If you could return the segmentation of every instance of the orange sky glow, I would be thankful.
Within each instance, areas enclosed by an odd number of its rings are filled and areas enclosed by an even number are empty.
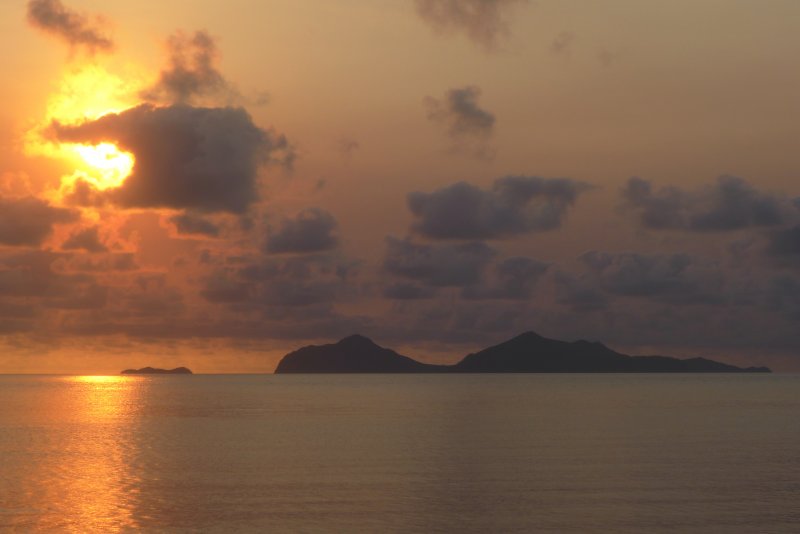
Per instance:
[[[627,0],[585,2],[507,0],[465,1],[460,11],[444,0],[213,2],[106,3],[95,0],[32,0],[0,4],[0,37],[7,52],[0,59],[0,333],[0,372],[116,373],[122,368],[187,366],[198,372],[271,372],[280,356],[298,347],[360,333],[423,361],[452,362],[472,351],[527,330],[566,340],[595,339],[628,353],[708,357],[740,365],[768,365],[778,371],[800,371],[800,128],[800,71],[796,67],[800,5],[792,0],[681,1],[658,4]]]

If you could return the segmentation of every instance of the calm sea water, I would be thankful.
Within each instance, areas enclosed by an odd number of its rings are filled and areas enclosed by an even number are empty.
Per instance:
[[[116,377],[0,376],[0,529],[25,532],[40,530],[87,532],[142,531],[238,532],[243,531],[300,532],[800,532],[800,375],[474,375],[196,376]]]

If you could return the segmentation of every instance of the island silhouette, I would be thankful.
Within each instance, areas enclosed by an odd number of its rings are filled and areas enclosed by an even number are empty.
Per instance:
[[[629,356],[615,351],[598,342],[583,341],[567,342],[543,337],[533,332],[526,332],[502,343],[468,355],[454,365],[435,365],[420,362],[378,345],[368,338],[360,335],[349,336],[334,344],[306,346],[284,356],[275,369],[275,374],[300,373],[639,373],[772,372],[768,367],[753,367],[743,368],[703,358],[680,359],[664,356]]]
[[[180,367],[172,369],[164,369],[149,367],[145,367],[140,369],[128,369],[121,371],[121,374],[127,375],[134,374],[193,374],[191,370],[185,367]]]

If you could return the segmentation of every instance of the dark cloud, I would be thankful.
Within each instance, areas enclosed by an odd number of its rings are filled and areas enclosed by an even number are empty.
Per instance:
[[[285,220],[277,231],[270,234],[266,244],[266,251],[270,253],[307,253],[324,251],[334,249],[338,244],[338,240],[334,233],[337,223],[334,217],[324,210],[313,208],[299,213],[295,218]]]
[[[204,217],[190,213],[183,213],[170,217],[169,221],[175,225],[178,234],[191,235],[204,235],[210,237],[217,237],[220,232],[220,227],[208,219]]]
[[[92,21],[85,15],[72,10],[67,7],[59,0],[29,0],[27,7],[27,17],[30,24],[61,39],[74,48],[83,46],[90,54],[99,51],[110,51],[115,47],[111,38],[106,35],[101,26],[100,21]]]
[[[133,253],[127,252],[122,252],[118,253],[109,253],[101,255],[76,255],[62,260],[64,270],[68,271],[91,272],[133,271],[139,268]]]
[[[529,232],[551,230],[560,227],[570,206],[574,204],[580,193],[589,188],[586,184],[566,179],[549,179],[521,176],[508,176],[495,181],[490,190],[484,190],[463,181],[431,193],[413,192],[408,195],[408,207],[418,220],[412,225],[414,231],[427,237],[441,239],[488,239],[508,237]]]
[[[50,235],[54,225],[73,222],[79,218],[79,214],[73,210],[51,206],[48,202],[33,197],[15,198],[8,198],[0,197],[0,244],[16,246],[40,246]]]
[[[717,264],[706,262],[685,254],[666,254],[612,253],[592,251],[582,255],[581,259],[595,277],[599,287],[610,294],[618,296],[654,298],[678,304],[719,304],[728,299],[724,291],[725,277]]]
[[[200,293],[203,298],[212,303],[233,303],[244,302],[250,299],[252,291],[252,285],[245,282],[230,279],[223,273],[218,273],[206,279],[205,286]]]
[[[188,209],[205,213],[219,212],[244,213],[257,198],[257,174],[260,165],[269,162],[287,162],[291,160],[291,149],[285,137],[256,126],[247,112],[240,108],[202,108],[180,105],[165,107],[141,105],[118,114],[110,114],[93,121],[74,126],[53,124],[52,134],[62,141],[95,143],[109,141],[117,143],[120,148],[134,154],[136,159],[132,173],[118,189],[107,192],[107,198],[123,207]]]
[[[483,243],[475,242],[460,244],[432,245],[422,245],[388,236],[386,240],[387,250],[383,265],[385,271],[396,276],[416,281],[423,284],[435,287],[464,287],[479,284],[482,280],[486,269],[496,253],[492,248]]]
[[[563,271],[559,271],[555,274],[554,279],[556,294],[556,301],[560,304],[566,306],[575,312],[589,312],[606,309],[609,305],[609,299],[593,280],[583,276],[577,276]]]
[[[108,248],[101,242],[99,235],[99,228],[96,226],[78,230],[72,233],[66,241],[60,246],[64,250],[75,250],[82,249],[88,252],[96,253],[107,252]]]
[[[622,190],[623,209],[634,212],[642,226],[655,230],[677,229],[700,232],[729,231],[752,227],[781,225],[784,220],[782,200],[772,195],[761,193],[743,179],[731,176],[721,176],[713,186],[695,191],[686,191],[676,187],[666,187],[656,191],[649,181],[639,178],[631,178]]]
[[[237,270],[238,280],[250,284],[253,288],[248,307],[273,316],[280,313],[287,307],[314,307],[318,311],[329,310],[336,300],[348,298],[356,290],[351,283],[357,276],[356,264],[344,261],[330,255],[317,255],[294,256],[283,258],[270,258],[241,267]]]
[[[789,319],[795,321],[800,319],[800,279],[785,275],[779,275],[770,279],[766,294],[766,304],[769,309],[776,311],[784,315]]]
[[[530,298],[538,282],[547,270],[549,264],[525,257],[514,257],[503,260],[494,266],[491,279],[488,284],[479,285],[466,287],[462,293],[463,297],[470,299],[494,299],[525,300]]]
[[[409,300],[428,299],[433,298],[436,294],[436,289],[429,286],[424,286],[416,284],[403,282],[398,282],[385,287],[382,295],[386,298],[400,300]]]
[[[778,258],[792,260],[800,260],[800,225],[796,225],[792,227],[775,231],[769,235],[769,243],[766,251],[772,256]]]
[[[479,106],[478,102],[481,92],[479,88],[474,86],[451,89],[446,92],[442,100],[427,96],[424,101],[428,119],[445,125],[450,136],[455,139],[460,139],[466,137],[486,137],[491,135],[496,120],[493,114]]]
[[[47,299],[44,303],[46,307],[65,310],[92,310],[101,309],[105,307],[108,301],[108,288],[100,285],[91,280],[80,283],[70,285],[68,291],[63,294],[51,299]]]
[[[53,267],[65,255],[40,251],[34,251],[26,253],[0,256],[0,297],[31,298],[37,299],[44,307],[69,310],[82,310],[103,308],[106,303],[107,288],[98,284],[94,276],[86,274],[64,274],[56,271]]]
[[[499,38],[508,34],[507,13],[512,6],[526,2],[526,0],[416,0],[416,8],[419,15],[435,30],[442,33],[457,32],[463,32],[472,40],[490,50],[496,47]]]
[[[142,92],[142,97],[148,101],[185,104],[191,102],[197,97],[202,97],[231,91],[230,87],[216,67],[219,55],[214,38],[207,31],[197,31],[190,36],[182,32],[177,32],[168,38],[167,45],[169,56],[169,65],[161,71],[159,79],[156,85]]]

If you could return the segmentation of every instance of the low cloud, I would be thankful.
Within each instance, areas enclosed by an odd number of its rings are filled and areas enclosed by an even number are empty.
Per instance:
[[[64,250],[76,250],[81,249],[93,253],[107,252],[108,248],[101,242],[99,235],[99,228],[96,226],[78,230],[72,233],[68,238],[60,247]]]
[[[425,286],[417,284],[404,282],[399,282],[388,285],[383,291],[383,297],[398,300],[416,300],[433,298],[436,294],[436,289],[429,286]]]
[[[550,179],[522,176],[508,176],[495,181],[491,189],[484,190],[465,182],[460,182],[431,193],[413,192],[408,195],[408,207],[417,220],[412,227],[413,231],[426,237],[440,239],[497,239],[537,231],[554,230],[562,225],[569,207],[573,205],[581,193],[590,187],[586,184],[568,179]]]
[[[591,251],[582,255],[580,259],[595,277],[598,286],[608,293],[616,296],[652,298],[678,304],[719,304],[724,302],[727,297],[724,290],[725,278],[719,266],[712,262],[706,262],[685,254],[660,254],[614,253]]]
[[[170,217],[169,221],[175,225],[178,234],[185,235],[202,235],[210,237],[217,237],[220,232],[219,226],[207,218],[191,213],[182,213],[177,215]]]
[[[80,214],[74,210],[51,206],[48,202],[33,197],[15,198],[8,198],[0,197],[0,244],[15,246],[39,246],[51,235],[54,225],[74,222],[78,220]]]
[[[487,267],[496,254],[495,250],[483,243],[475,242],[460,244],[430,245],[415,244],[408,240],[403,240],[388,236],[386,240],[387,249],[383,264],[384,271],[395,276],[415,281],[421,284],[436,287],[464,287],[479,284],[482,280]]]
[[[495,151],[489,144],[496,120],[492,113],[480,107],[478,100],[481,93],[480,89],[474,86],[469,86],[461,88],[451,89],[447,91],[442,99],[426,97],[423,102],[426,108],[428,120],[441,124],[446,128],[446,132],[452,143],[450,150],[455,153],[469,154],[480,159],[493,159]]]
[[[796,225],[792,227],[775,231],[769,235],[769,241],[767,249],[768,254],[776,258],[788,260],[800,261],[800,225]]]
[[[435,30],[440,33],[463,32],[471,40],[489,50],[495,49],[499,39],[509,33],[507,21],[510,9],[517,4],[525,3],[527,0],[416,0],[416,7],[418,15]]]
[[[180,105],[165,107],[155,107],[145,104],[117,114],[110,114],[93,121],[74,126],[53,124],[52,134],[61,141],[96,143],[106,141],[115,142],[122,149],[135,154],[136,162],[132,173],[120,187],[107,193],[107,198],[125,208],[168,208],[193,210],[200,213],[228,212],[238,214],[244,213],[258,198],[258,170],[261,165],[270,162],[290,164],[293,150],[283,135],[257,127],[243,108],[203,108]]]
[[[466,298],[478,300],[487,299],[520,300],[525,300],[530,298],[537,284],[549,267],[549,264],[525,257],[514,257],[503,260],[493,267],[491,280],[486,284],[466,287],[461,295]]]
[[[72,10],[67,7],[59,0],[30,0],[27,5],[27,19],[31,25],[62,40],[74,48],[83,48],[91,54],[100,51],[111,51],[114,47],[114,41],[104,33],[101,20],[92,20],[86,15]]]
[[[187,104],[197,98],[230,92],[231,88],[216,66],[219,54],[214,38],[207,31],[198,31],[190,35],[178,31],[168,38],[167,45],[169,57],[167,67],[161,71],[158,82],[152,87],[142,92],[142,97],[148,101]]]
[[[713,186],[694,191],[687,191],[677,187],[666,187],[656,190],[649,181],[639,178],[631,178],[621,192],[623,199],[623,210],[633,212],[642,227],[657,230],[684,230],[696,232],[711,232],[730,231],[753,227],[766,227],[779,225],[784,222],[784,201],[776,196],[760,192],[743,179],[731,176],[721,176]]]
[[[329,213],[317,208],[305,210],[292,219],[286,219],[275,232],[270,234],[266,244],[266,251],[273,254],[284,253],[309,253],[330,250],[338,246],[338,238],[334,235],[337,225],[336,219]]]
[[[428,97],[424,100],[427,110],[428,119],[446,125],[448,134],[453,138],[457,139],[467,136],[485,137],[491,134],[496,120],[493,114],[486,110],[481,108],[478,102],[481,92],[479,88],[474,86],[451,89],[446,92],[443,99]]]

